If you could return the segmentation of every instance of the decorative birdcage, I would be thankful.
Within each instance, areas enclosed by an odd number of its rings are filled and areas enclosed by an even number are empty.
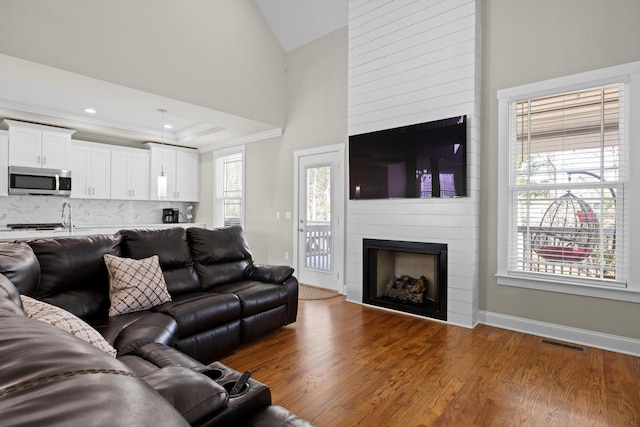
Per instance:
[[[533,250],[539,255],[548,261],[565,262],[580,262],[590,256],[598,241],[599,227],[597,216],[589,204],[569,191],[555,200],[548,208],[544,214],[538,229],[534,234],[531,242]]]

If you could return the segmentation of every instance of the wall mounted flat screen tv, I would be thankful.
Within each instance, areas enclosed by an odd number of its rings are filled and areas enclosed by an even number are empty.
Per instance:
[[[450,118],[351,136],[349,138],[349,173],[350,199],[435,198],[467,197],[467,120],[465,115]]]

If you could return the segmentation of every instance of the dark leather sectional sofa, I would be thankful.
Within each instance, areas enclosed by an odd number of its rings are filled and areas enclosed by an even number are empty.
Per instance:
[[[3,425],[142,425],[166,426],[195,425],[201,426],[252,425],[310,425],[283,408],[272,405],[268,387],[252,379],[239,393],[231,396],[231,387],[241,374],[214,360],[241,345],[295,321],[297,313],[298,284],[291,267],[258,265],[254,263],[241,228],[233,227],[212,230],[178,227],[164,230],[122,230],[114,235],[102,235],[49,238],[0,243],[0,411]],[[109,274],[102,257],[107,254],[140,260],[157,254],[171,300],[145,310],[109,316]],[[56,327],[25,316],[19,293],[70,311],[95,328],[117,352],[116,358]]]

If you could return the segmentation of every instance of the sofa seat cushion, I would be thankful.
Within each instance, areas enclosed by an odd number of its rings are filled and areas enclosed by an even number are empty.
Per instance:
[[[216,287],[215,291],[235,294],[240,300],[242,307],[242,317],[246,317],[258,313],[267,311],[273,308],[287,304],[288,298],[286,287],[280,284],[275,284],[253,281],[239,281],[241,282],[232,283]]]
[[[172,317],[177,322],[178,328],[178,339],[195,335],[240,318],[242,313],[240,302],[237,296],[231,293],[213,293],[200,292],[187,295],[182,295],[177,297],[172,301],[163,304],[154,308],[154,310]]]
[[[157,343],[169,346],[175,345],[178,325],[172,317],[160,313],[149,311],[141,311],[115,316],[92,320],[91,324],[118,352],[118,356],[136,352],[141,347],[150,343]]]
[[[27,317],[47,323],[66,331],[72,335],[83,340],[96,347],[113,357],[116,357],[116,351],[103,337],[100,333],[85,322],[66,310],[60,308],[44,302],[36,300],[21,294],[22,306]]]

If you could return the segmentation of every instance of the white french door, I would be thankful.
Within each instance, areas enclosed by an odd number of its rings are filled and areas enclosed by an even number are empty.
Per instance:
[[[296,210],[294,220],[295,269],[300,283],[335,290],[343,294],[344,238],[343,216],[344,212],[344,147],[340,145],[308,150],[294,152],[295,159],[296,186]]]

